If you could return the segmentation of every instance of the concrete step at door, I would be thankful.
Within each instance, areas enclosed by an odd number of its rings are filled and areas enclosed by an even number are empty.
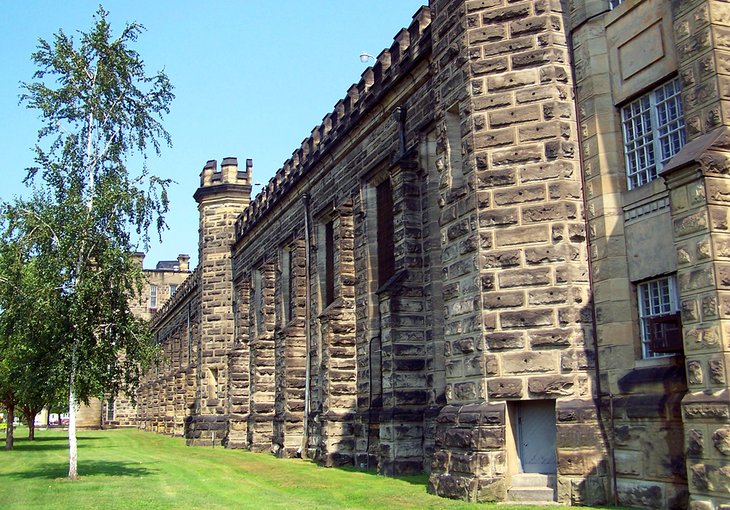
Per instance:
[[[526,473],[512,476],[512,484],[508,492],[508,498],[510,501],[523,502],[554,502],[557,482],[556,475]]]

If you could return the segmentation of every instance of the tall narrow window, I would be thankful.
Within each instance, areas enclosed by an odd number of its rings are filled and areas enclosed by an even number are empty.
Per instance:
[[[208,368],[208,399],[218,399],[218,368]]]
[[[108,421],[112,421],[114,420],[115,410],[115,400],[113,399],[109,399],[107,403],[106,416],[106,420]]]
[[[676,288],[676,282],[674,276],[655,279],[639,284],[638,289],[639,311],[641,327],[642,353],[644,359],[683,351],[681,323]]]
[[[254,273],[254,282],[251,300],[253,304],[254,314],[254,319],[256,328],[256,332],[260,335],[264,333],[265,328],[264,321],[264,309],[263,286],[263,275],[261,270],[256,270]]]
[[[377,231],[378,282],[381,286],[392,277],[395,272],[395,250],[393,216],[393,200],[391,183],[389,177],[376,186]]]
[[[285,283],[288,288],[286,317],[289,322],[294,319],[295,300],[296,292],[295,275],[294,258],[295,248],[293,247],[287,251],[288,253],[288,277]]]
[[[461,139],[461,126],[458,105],[454,105],[446,111],[445,119],[446,123],[447,146],[446,147],[449,164],[450,180],[450,187],[453,189],[463,187],[464,184]]]
[[[330,221],[325,224],[325,294],[325,306],[330,305],[335,299],[335,253],[334,230],[334,221]]]
[[[192,364],[193,337],[191,327],[191,305],[192,304],[188,303],[186,327],[187,337],[187,356],[188,354],[187,361],[188,365]]]
[[[170,284],[169,287],[169,293],[171,297],[176,291],[178,287],[178,284]]]
[[[150,285],[150,287],[149,292],[150,290],[149,299],[149,308],[156,309],[158,304],[158,298],[157,293],[158,289],[157,285]]]
[[[286,247],[281,252],[281,280],[280,285],[281,299],[280,306],[282,323],[285,324],[292,320],[294,316],[294,297],[295,293],[294,274],[294,247]]]

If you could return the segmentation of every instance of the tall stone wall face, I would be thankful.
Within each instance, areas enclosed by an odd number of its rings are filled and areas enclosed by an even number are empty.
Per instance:
[[[686,228],[692,219],[707,215],[710,207],[704,197],[711,182],[701,177],[701,170],[682,169],[688,162],[710,158],[712,141],[692,150],[688,145],[667,164],[672,173],[628,190],[620,116],[621,107],[677,76],[681,87],[685,129],[688,142],[727,124],[726,103],[723,88],[726,46],[722,35],[727,29],[728,9],[724,2],[700,1],[676,2],[649,0],[626,2],[609,13],[595,0],[575,0],[570,3],[583,162],[592,264],[592,273],[604,414],[612,442],[619,504],[656,508],[713,508],[723,501],[716,478],[711,490],[704,473],[720,473],[711,467],[718,461],[714,451],[703,448],[704,440],[719,428],[716,416],[703,423],[696,410],[713,404],[694,399],[707,389],[709,360],[722,356],[711,348],[696,361],[693,352],[698,331],[711,331],[716,320],[714,278],[699,285],[691,276],[717,272],[719,260],[699,248],[711,245],[709,233]],[[643,359],[636,289],[642,282],[667,275],[675,277],[684,335],[684,354]]]
[[[208,171],[196,196],[201,208],[201,266],[185,300],[194,308],[195,357],[182,353],[182,297],[154,319],[166,360],[142,385],[139,424],[149,430],[185,435],[193,445],[218,443],[287,457],[305,455],[329,466],[354,464],[390,475],[432,470],[428,489],[440,495],[474,501],[504,500],[522,467],[519,419],[536,405],[554,412],[557,500],[573,504],[605,502],[614,472],[619,503],[639,507],[711,509],[727,503],[728,343],[725,338],[726,186],[728,144],[718,126],[725,125],[727,3],[715,1],[630,0],[610,11],[604,0],[433,0],[377,59],[249,206],[237,191],[251,175]],[[620,108],[675,76],[681,81],[687,138],[696,141],[667,163],[665,176],[627,190]],[[642,359],[636,287],[644,281],[676,273],[686,355]]]
[[[238,374],[248,362],[248,386],[237,385],[236,404],[246,417],[247,449],[270,449],[283,456],[304,454],[326,465],[368,465],[388,474],[422,471],[426,463],[423,446],[425,408],[436,403],[436,391],[430,389],[426,371],[437,372],[439,367],[427,367],[428,345],[427,326],[433,315],[425,303],[424,251],[425,239],[438,250],[438,231],[424,237],[423,221],[433,221],[420,192],[427,190],[424,163],[419,157],[422,132],[428,131],[433,113],[429,79],[430,34],[428,10],[422,9],[411,25],[396,36],[393,46],[379,55],[376,65],[362,74],[363,78],[294,155],[239,220],[233,258],[234,280],[248,306],[237,322],[246,329],[230,357]],[[379,281],[378,251],[377,186],[388,181],[393,207],[387,213],[393,227],[393,275],[385,281]],[[306,209],[302,197],[306,193],[310,197]],[[440,261],[437,250],[430,255]]]
[[[248,421],[250,409],[250,348],[249,344],[250,336],[250,293],[251,283],[250,279],[234,281],[235,309],[235,317],[234,343],[228,355],[228,429],[226,439],[226,446],[230,448],[246,448],[248,444]]]
[[[218,171],[216,161],[209,161],[201,173],[201,185],[193,196],[198,203],[200,241],[199,245],[200,299],[200,340],[198,356],[196,406],[189,428],[187,438],[190,444],[224,441],[227,432],[228,394],[228,354],[234,343],[233,289],[231,267],[231,246],[235,237],[235,220],[249,203],[251,187],[251,166],[248,161],[245,168],[239,168],[236,158],[224,158]]]
[[[195,272],[179,288],[172,300],[168,301],[155,318],[151,326],[156,336],[156,340],[160,350],[157,362],[143,377],[138,388],[135,424],[140,429],[184,437],[186,436],[194,410],[198,386],[197,379],[197,372],[200,338],[200,272]]]
[[[689,508],[694,510],[720,508],[730,505],[730,374],[730,343],[728,336],[729,302],[728,255],[728,199],[730,164],[730,103],[728,99],[730,59],[729,55],[730,7],[726,2],[694,0],[677,5],[674,18],[679,72],[682,84],[688,138],[694,140],[675,158],[680,159],[664,171],[670,193],[673,233],[678,265],[677,276],[682,314],[685,365],[688,390],[682,402],[687,475],[690,495]]]
[[[504,499],[517,468],[508,460],[513,441],[507,402],[546,399],[556,406],[558,497],[563,502],[605,501],[607,488],[603,434],[597,418],[586,240],[570,58],[566,37],[566,16],[559,2],[433,2],[434,63],[439,121],[437,166],[443,170],[441,228],[444,250],[446,397],[449,405],[439,414],[431,488],[437,494],[476,501]],[[461,144],[453,143],[453,128]],[[453,151],[460,151],[462,158],[453,158]],[[448,117],[458,115],[458,126]]]
[[[667,174],[667,183],[670,190],[673,227],[678,259],[677,277],[681,303],[685,362],[688,390],[681,403],[681,414],[684,427],[684,441],[686,466],[690,497],[689,509],[721,508],[730,501],[730,426],[730,390],[728,386],[730,351],[727,328],[728,310],[728,216],[730,212],[727,195],[730,184],[727,177],[730,166],[730,131],[725,127],[698,138],[696,142],[700,144],[688,165],[670,169]]]

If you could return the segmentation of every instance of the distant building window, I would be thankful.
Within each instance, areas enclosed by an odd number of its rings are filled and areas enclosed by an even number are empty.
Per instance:
[[[613,9],[617,7],[622,3],[623,3],[623,0],[609,0],[609,6],[612,10]]]
[[[178,284],[170,284],[169,287],[169,291],[171,297],[176,291],[178,287]]]
[[[393,213],[394,204],[391,183],[389,177],[376,186],[377,231],[377,250],[378,272],[378,281],[380,286],[387,282],[395,273],[395,251]]]
[[[157,285],[150,285],[149,303],[149,307],[154,309],[157,308],[158,302],[157,296],[157,292],[158,290]]]
[[[114,420],[115,408],[115,403],[114,399],[110,399],[107,403],[106,416],[106,420],[108,421],[112,421]]]
[[[621,111],[625,150],[626,166],[629,190],[635,188],[654,180],[665,163],[681,149],[685,142],[685,129],[679,79],[674,79],[623,107]]]
[[[638,285],[639,312],[641,325],[642,358],[651,358],[678,352],[682,352],[682,333],[676,287],[676,280],[674,276],[669,276],[648,281]]]

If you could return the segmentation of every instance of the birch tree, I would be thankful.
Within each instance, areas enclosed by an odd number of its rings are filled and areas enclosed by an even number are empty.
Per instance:
[[[129,303],[138,298],[143,282],[141,269],[130,256],[140,242],[146,247],[149,229],[163,230],[167,205],[167,182],[148,173],[147,154],[160,152],[161,145],[171,141],[161,122],[174,96],[169,78],[161,71],[148,75],[141,57],[132,47],[144,28],[136,23],[128,24],[115,36],[105,10],[100,7],[94,17],[92,29],[72,37],[59,30],[49,42],[40,38],[37,50],[31,57],[37,68],[32,81],[22,84],[21,102],[39,113],[41,122],[35,153],[35,166],[29,170],[26,180],[34,189],[32,200],[17,202],[6,209],[6,240],[23,245],[29,256],[52,271],[56,280],[57,297],[67,320],[64,333],[58,336],[54,350],[65,371],[69,405],[69,479],[77,478],[76,412],[79,402],[121,390],[131,391],[140,377],[140,363],[149,351],[151,337],[146,324],[132,316]]]

